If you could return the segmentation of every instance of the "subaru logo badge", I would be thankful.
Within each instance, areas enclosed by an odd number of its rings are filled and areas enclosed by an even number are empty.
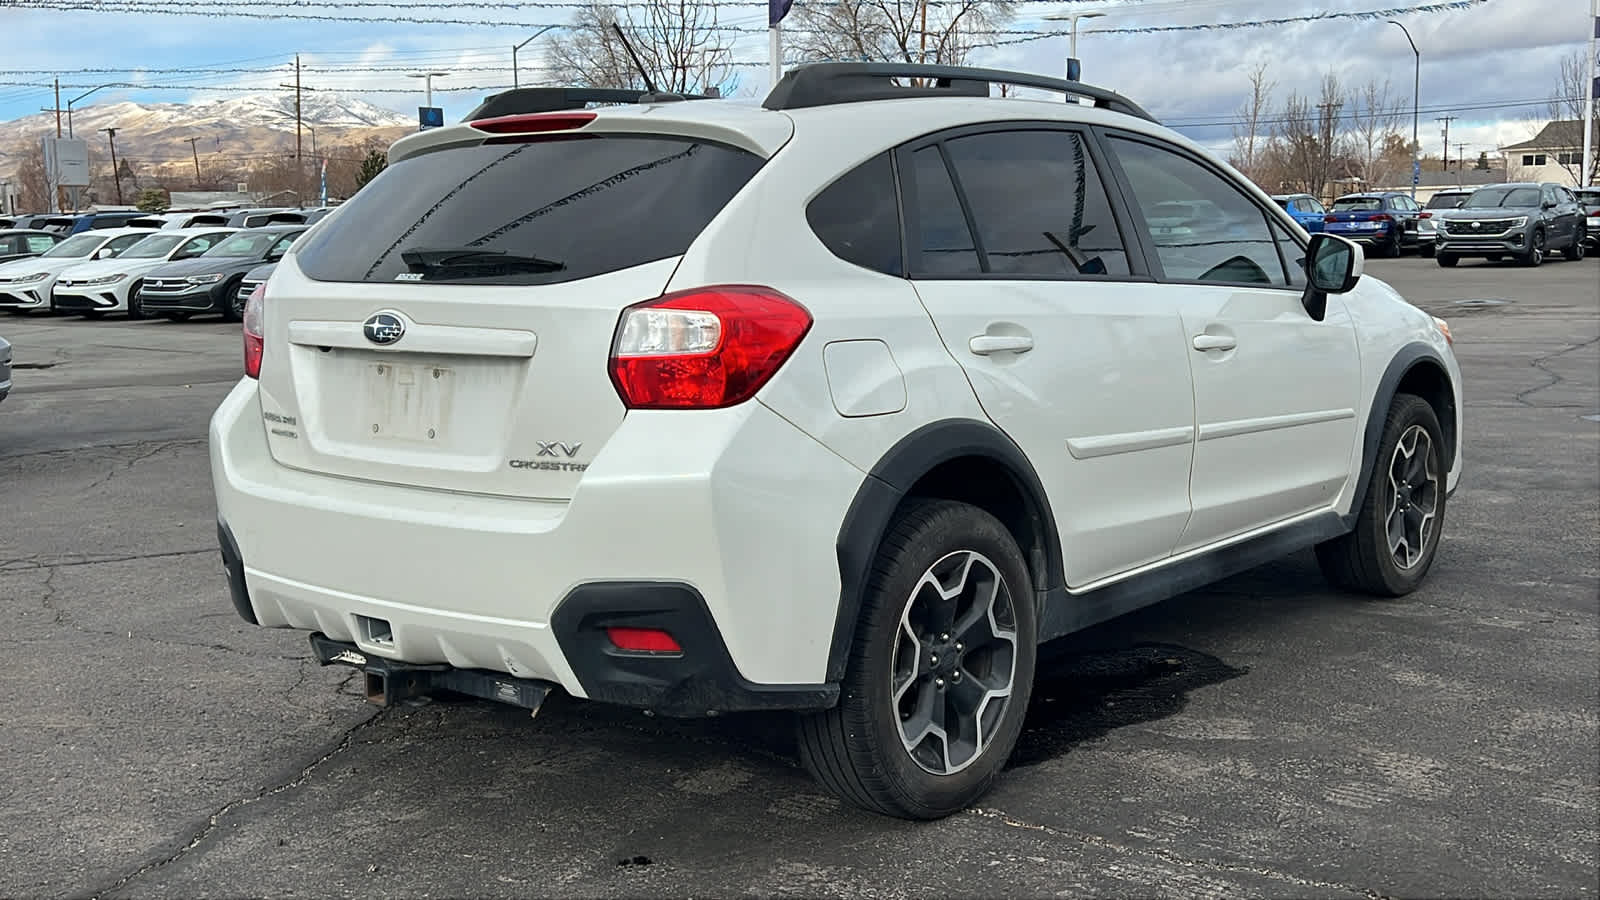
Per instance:
[[[363,325],[363,332],[366,338],[374,344],[383,345],[390,345],[401,339],[405,332],[405,324],[395,313],[381,312],[373,315],[366,320]]]

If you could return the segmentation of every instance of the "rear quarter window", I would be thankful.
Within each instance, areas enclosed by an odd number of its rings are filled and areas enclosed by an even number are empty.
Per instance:
[[[846,173],[816,196],[807,206],[807,220],[814,233],[835,256],[859,266],[893,276],[902,276],[901,225],[892,163],[889,153],[884,153]]]
[[[311,279],[338,282],[392,282],[397,280],[489,284],[545,284],[573,281],[683,254],[693,241],[762,166],[762,158],[747,151],[703,141],[665,136],[606,135],[455,147],[396,161],[345,204],[340,216],[328,219],[295,251],[300,269]],[[453,263],[447,255],[420,252],[460,250]],[[516,265],[514,258],[540,261],[537,265]],[[494,265],[493,255],[504,255],[507,264]]]

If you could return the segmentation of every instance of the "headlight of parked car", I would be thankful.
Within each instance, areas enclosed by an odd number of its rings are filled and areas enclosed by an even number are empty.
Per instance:
[[[115,274],[106,276],[89,279],[78,283],[84,285],[102,285],[113,284],[127,278],[126,274]]]
[[[25,283],[43,280],[49,276],[49,272],[40,272],[15,278],[13,283]]]
[[[206,285],[213,284],[219,281],[224,277],[222,273],[204,275],[190,276],[186,278],[187,283],[194,285]]]
[[[1513,218],[1510,223],[1512,228],[1522,228],[1528,223],[1528,217],[1524,216]]]

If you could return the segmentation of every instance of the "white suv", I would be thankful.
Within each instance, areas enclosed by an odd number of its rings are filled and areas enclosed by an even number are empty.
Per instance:
[[[979,69],[828,63],[791,71],[760,107],[721,101],[597,91],[525,90],[494,96],[464,124],[410,135],[393,146],[388,169],[293,248],[246,310],[244,379],[215,413],[210,441],[223,556],[236,609],[251,623],[308,630],[320,661],[362,668],[374,702],[445,688],[536,709],[548,690],[680,716],[775,708],[799,710],[800,755],[818,779],[845,799],[891,815],[932,819],[971,804],[996,779],[1022,727],[1039,643],[1308,546],[1338,585],[1397,596],[1420,584],[1436,554],[1447,496],[1461,476],[1461,383],[1446,326],[1361,272],[1361,251],[1340,237],[1308,237],[1265,193],[1119,96],[1075,83]],[[1151,210],[1176,201],[1216,211],[1180,230],[1150,225]],[[1065,93],[1083,102],[990,98],[993,81]]]

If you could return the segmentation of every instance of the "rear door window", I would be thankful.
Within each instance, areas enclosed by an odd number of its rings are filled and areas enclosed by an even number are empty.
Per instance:
[[[976,226],[991,275],[1065,278],[1125,276],[1130,273],[1127,254],[1098,173],[1080,134],[1050,130],[1022,130],[976,134],[950,139],[945,146]]]
[[[915,274],[930,277],[980,274],[983,270],[967,218],[939,148],[933,145],[912,153],[910,196],[914,211],[913,242],[913,263]]]
[[[421,154],[394,163],[347,202],[343,214],[326,220],[296,252],[299,267],[311,279],[336,282],[424,281],[487,284],[544,284],[573,281],[684,254],[692,242],[762,166],[762,158],[750,152],[706,141],[666,136],[607,135],[461,147]]]

